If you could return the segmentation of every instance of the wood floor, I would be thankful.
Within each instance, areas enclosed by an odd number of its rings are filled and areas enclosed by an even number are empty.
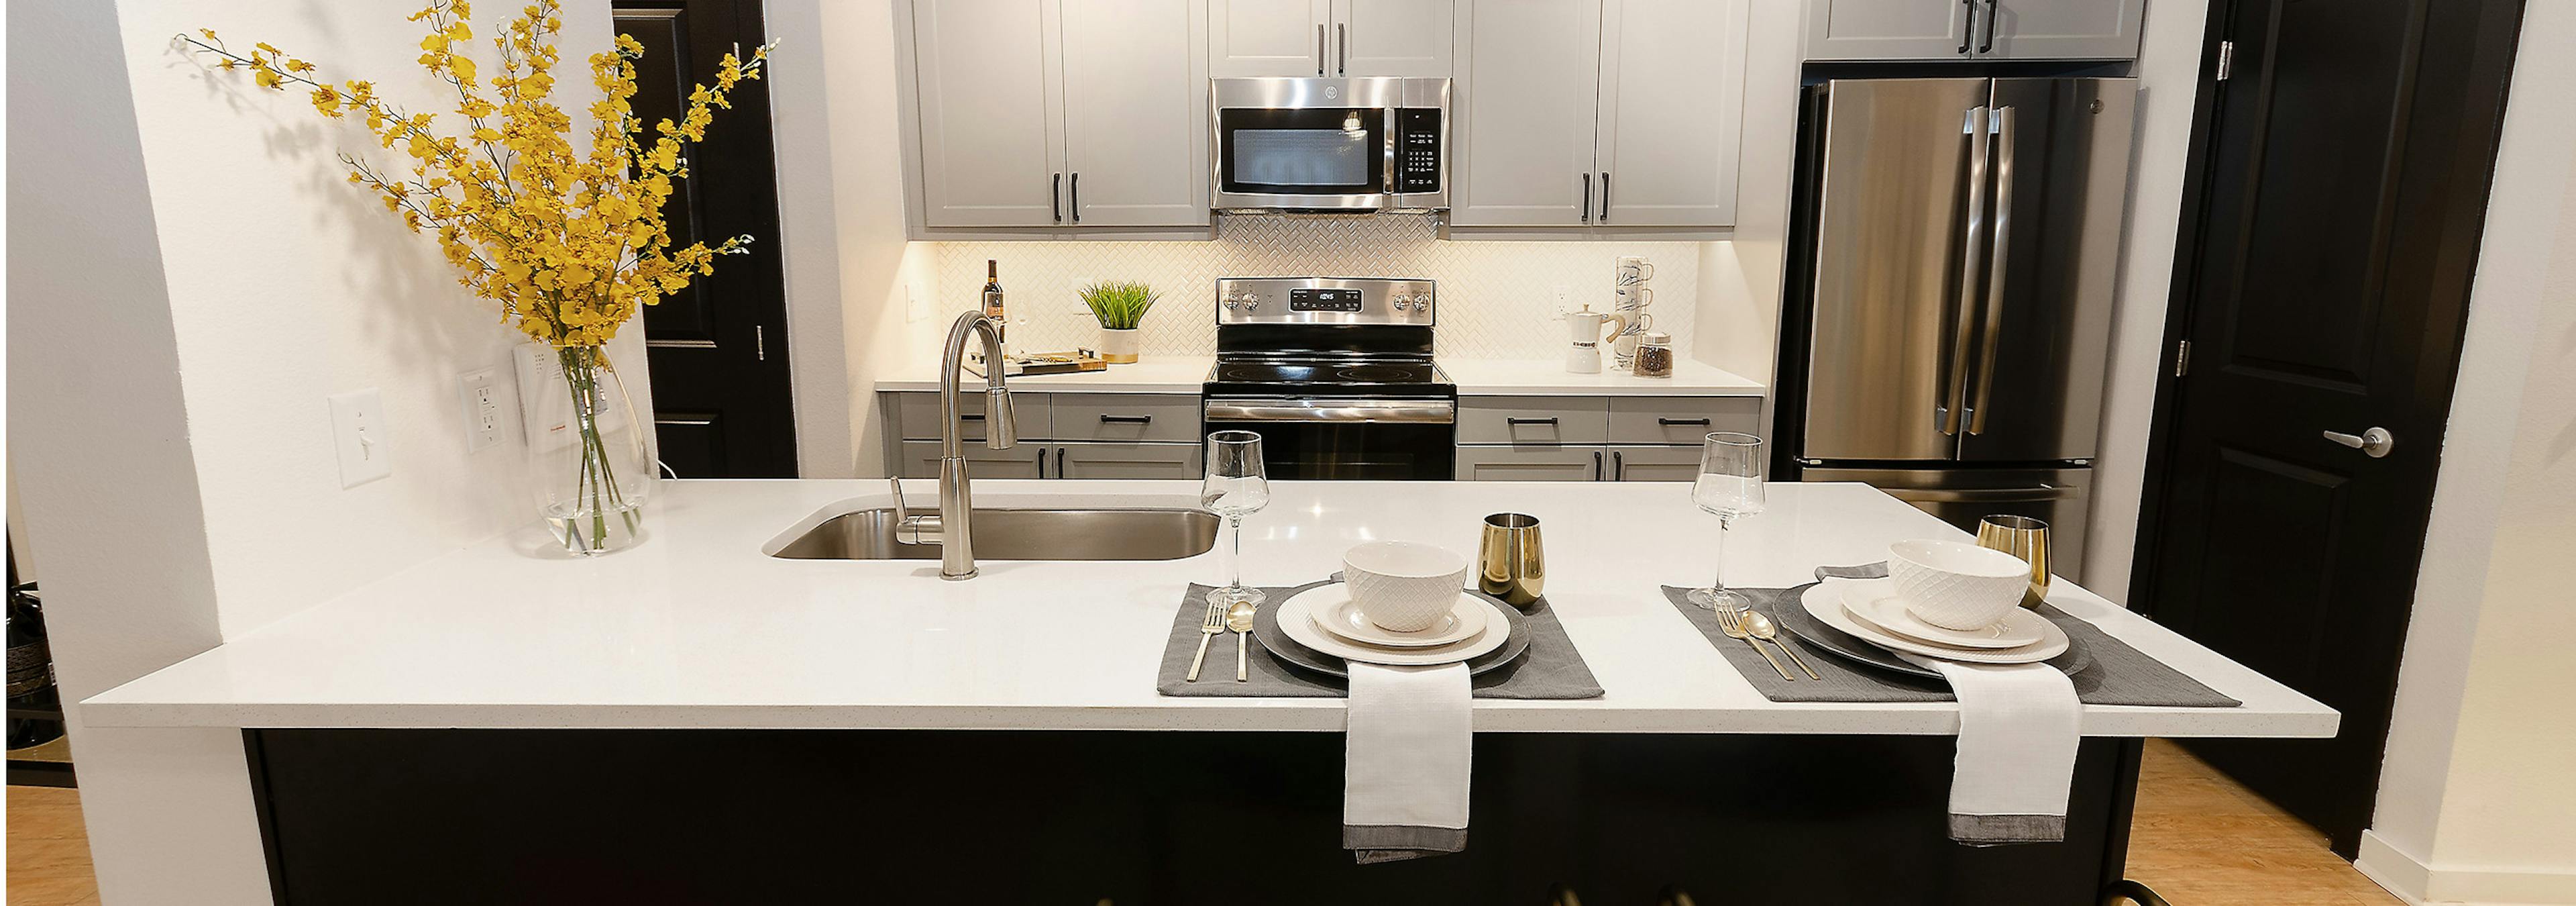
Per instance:
[[[2152,886],[2176,906],[2404,906],[2325,848],[2322,836],[2242,789],[2175,745],[2152,740],[2146,748],[2131,840],[2129,876]],[[98,903],[75,790],[13,785],[7,789],[7,906],[87,906]]]

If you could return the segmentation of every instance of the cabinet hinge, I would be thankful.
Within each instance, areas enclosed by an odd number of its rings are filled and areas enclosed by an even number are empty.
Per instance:
[[[2179,342],[2174,370],[2174,377],[2186,377],[2189,369],[2192,344],[2190,340],[2186,339]]]
[[[2215,79],[2219,81],[2228,80],[2232,74],[2232,66],[2235,49],[2232,40],[2222,40],[2219,44]]]

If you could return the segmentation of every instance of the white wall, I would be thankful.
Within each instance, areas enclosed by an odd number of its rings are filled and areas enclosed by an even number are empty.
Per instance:
[[[2102,429],[2094,471],[2093,501],[2084,562],[2086,587],[2116,602],[2126,602],[2137,533],[2148,438],[2159,377],[2169,361],[2163,339],[2195,100],[2209,0],[2156,0],[2147,6],[2141,53],[2134,74],[2141,81],[2119,284],[2103,400]]]
[[[2559,641],[2576,632],[2576,605],[2562,576],[2567,553],[2576,550],[2576,150],[2576,108],[2558,88],[2576,81],[2576,59],[2563,52],[2576,37],[2576,5],[2532,3],[2527,10],[2467,321],[2461,365],[2417,590],[2375,815],[2358,864],[2398,892],[2431,902],[2576,903],[2576,782],[2563,763],[2576,748],[2576,711],[2563,699],[2576,674]]]

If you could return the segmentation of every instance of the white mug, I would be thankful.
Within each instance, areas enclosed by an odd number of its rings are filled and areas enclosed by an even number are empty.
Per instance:
[[[1655,292],[1650,288],[1643,286],[1631,286],[1623,285],[1616,289],[1614,297],[1614,310],[1631,311],[1644,308],[1652,304]]]
[[[1643,256],[1625,256],[1617,258],[1617,284],[1623,286],[1641,284],[1652,280],[1655,272],[1654,265]]]

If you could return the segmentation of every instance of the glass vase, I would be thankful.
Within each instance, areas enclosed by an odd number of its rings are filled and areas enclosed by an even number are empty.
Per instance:
[[[536,411],[539,434],[529,443],[530,475],[535,483],[537,502],[555,539],[571,554],[589,556],[631,547],[642,539],[643,506],[655,477],[655,465],[640,421],[623,384],[602,346],[545,347],[551,363],[527,398]]]

